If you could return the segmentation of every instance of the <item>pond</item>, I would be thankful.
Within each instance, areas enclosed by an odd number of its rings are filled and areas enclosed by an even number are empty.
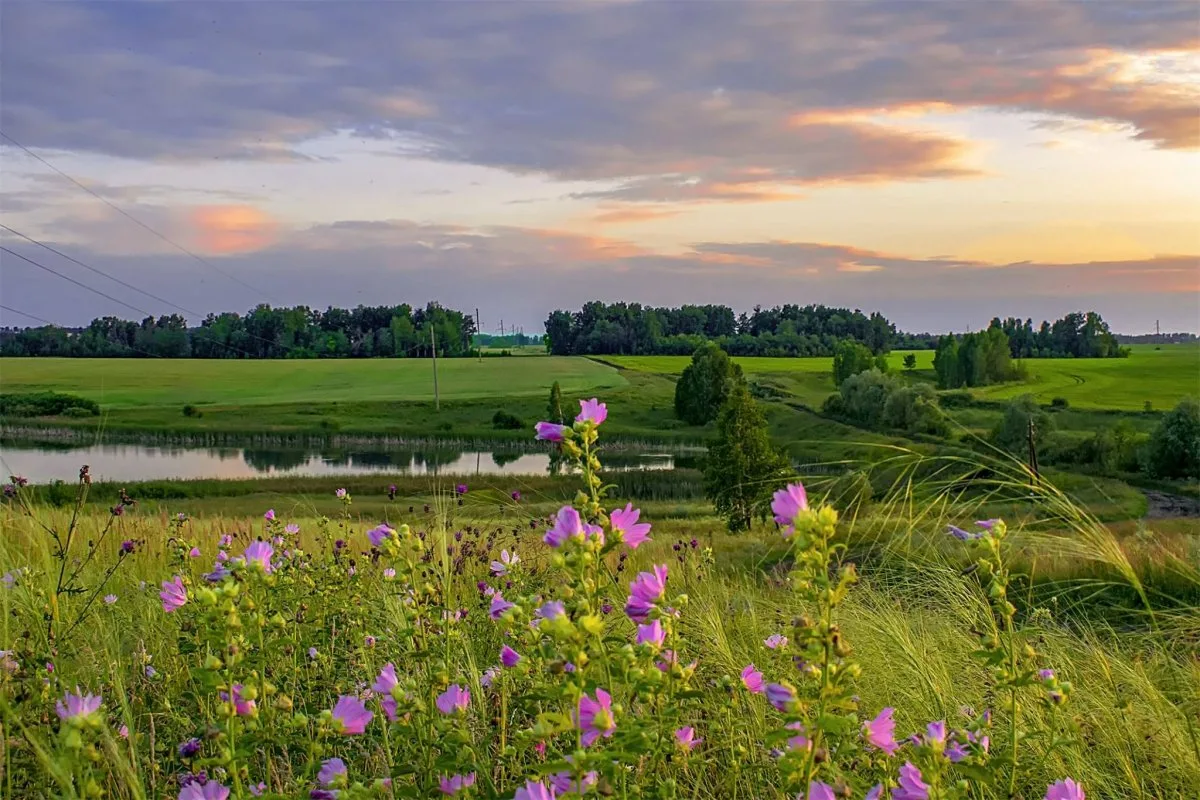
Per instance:
[[[82,465],[87,464],[95,481],[136,481],[166,479],[232,479],[277,476],[324,476],[380,473],[420,475],[544,475],[564,471],[564,466],[547,452],[468,450],[425,446],[414,448],[352,448],[262,449],[255,447],[194,447],[123,444],[82,444],[7,442],[0,443],[1,478],[6,480],[10,474],[24,476],[36,484],[59,480],[74,482]],[[604,461],[606,470],[669,470],[679,466],[690,466],[693,459],[668,452],[626,451],[605,454]]]

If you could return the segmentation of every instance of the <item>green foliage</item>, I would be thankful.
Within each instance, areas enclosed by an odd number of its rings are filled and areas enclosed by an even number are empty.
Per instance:
[[[492,424],[495,429],[502,430],[518,430],[525,427],[525,422],[515,415],[505,410],[497,410],[492,419]]]
[[[1165,415],[1153,433],[1149,444],[1147,464],[1150,474],[1159,477],[1177,478],[1200,477],[1200,402],[1195,398],[1185,398],[1172,411]]]
[[[1053,418],[1038,404],[1032,395],[1023,395],[1010,402],[1004,412],[1002,419],[993,430],[991,436],[992,442],[999,447],[1017,455],[1025,456],[1028,452],[1029,428],[1031,420],[1034,427],[1034,446],[1039,447],[1045,442],[1047,435],[1055,429]]]
[[[852,376],[866,371],[878,366],[876,360],[869,349],[855,341],[843,341],[838,344],[833,357],[832,371],[834,385],[840,387],[843,382]],[[886,370],[886,360],[884,362]]]
[[[100,407],[95,401],[71,394],[52,391],[42,391],[29,393],[0,393],[0,416],[25,417],[56,416],[84,416],[95,416],[100,414]]]
[[[1070,407],[1069,401],[1063,397],[1054,397],[1052,400],[1050,405],[1052,410],[1064,410]]]
[[[981,332],[966,334],[960,338],[953,335],[940,337],[935,355],[934,368],[937,375],[939,388],[948,389],[981,386],[1013,380],[1018,377],[1018,371],[1013,367],[1007,336],[1001,328],[993,327]]]
[[[908,384],[873,369],[850,376],[842,383],[838,395],[831,396],[823,408],[826,413],[844,418],[859,426],[875,429],[894,429],[916,434],[947,435],[948,427],[944,414],[940,411],[936,392],[926,383]]]
[[[192,404],[187,404],[183,406],[182,413],[184,417],[191,418],[202,417],[203,413]]]
[[[547,420],[561,425],[564,421],[564,414],[562,404],[562,395],[560,385],[558,381],[554,381],[551,388],[547,408]]]
[[[903,358],[903,366],[905,370],[912,371],[916,369],[917,363],[917,359],[915,353],[906,353]]]
[[[703,425],[715,419],[735,386],[744,383],[741,368],[734,364],[720,347],[712,343],[708,343],[696,350],[688,367],[684,370],[676,384],[674,402],[676,417],[692,425]]]
[[[764,416],[744,384],[738,384],[732,391],[717,420],[717,438],[709,447],[704,469],[706,493],[720,515],[725,518],[730,531],[748,530],[755,515],[765,518],[772,493],[782,480],[785,463],[772,446]]]

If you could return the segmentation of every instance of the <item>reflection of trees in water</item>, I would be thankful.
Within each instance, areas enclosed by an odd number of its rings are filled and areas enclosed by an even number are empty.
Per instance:
[[[382,469],[386,468],[399,469],[407,469],[411,462],[412,454],[407,452],[375,451],[361,451],[348,453],[349,460],[356,466]]]
[[[554,476],[565,473],[570,467],[570,462],[557,446],[549,455],[549,461],[547,470],[549,475]]]
[[[272,469],[279,470],[288,470],[297,468],[306,464],[311,456],[307,451],[282,450],[258,450],[244,449],[242,453],[242,457],[247,465],[260,472],[266,472]]]
[[[451,464],[461,458],[463,454],[461,451],[446,449],[435,449],[422,451],[414,454],[414,466],[424,465],[427,470],[434,471]]]
[[[525,454],[518,452],[494,452],[490,454],[497,467],[502,468],[520,459]]]

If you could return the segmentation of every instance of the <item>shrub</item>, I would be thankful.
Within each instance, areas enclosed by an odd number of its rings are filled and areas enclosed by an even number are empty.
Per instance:
[[[499,430],[517,430],[525,428],[525,424],[520,418],[509,412],[504,410],[497,410],[492,419],[493,428]]]
[[[77,406],[73,406],[66,408],[61,412],[61,416],[69,418],[89,418],[95,415],[95,413],[89,409]]]
[[[846,339],[838,343],[834,354],[832,370],[834,385],[840,387],[845,380],[852,376],[879,367],[869,348],[854,340]],[[878,371],[883,372],[886,368],[886,359],[883,359],[884,368]]]
[[[1200,477],[1200,401],[1194,398],[1186,398],[1161,420],[1151,436],[1147,453],[1147,465],[1149,473],[1157,477],[1172,478]]]
[[[1052,410],[1064,410],[1069,408],[1069,402],[1066,398],[1060,397],[1056,397],[1051,400],[1050,406]]]
[[[916,434],[945,435],[949,430],[947,422],[939,407],[936,392],[927,384],[908,384],[872,369],[851,376],[842,383],[838,394],[828,399],[823,407],[826,413],[843,417],[861,426],[878,429],[894,429]]]
[[[0,416],[14,416],[31,417],[64,415],[67,409],[74,408],[83,409],[93,416],[99,415],[100,411],[98,404],[94,401],[71,394],[47,391],[32,393],[0,393]]]
[[[1012,453],[1024,456],[1028,452],[1029,426],[1032,420],[1034,427],[1034,447],[1040,447],[1048,434],[1054,430],[1053,420],[1036,402],[1031,394],[1018,397],[1009,403],[1001,420],[993,430],[991,435],[992,443]]]
[[[202,416],[202,413],[193,405],[187,404],[183,406],[182,413],[184,417],[190,418]]]

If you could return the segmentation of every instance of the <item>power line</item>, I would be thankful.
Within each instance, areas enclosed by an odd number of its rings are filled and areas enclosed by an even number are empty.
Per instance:
[[[227,278],[260,295],[270,297],[267,293],[249,284],[220,268],[141,221],[95,191],[55,166],[0,129],[0,136],[14,144],[29,155],[78,187],[101,201],[120,214],[163,241]]]
[[[36,267],[61,278],[71,283],[142,314],[153,316],[152,314],[115,297],[74,279],[23,255],[7,247],[0,245],[0,250],[20,258]]]

